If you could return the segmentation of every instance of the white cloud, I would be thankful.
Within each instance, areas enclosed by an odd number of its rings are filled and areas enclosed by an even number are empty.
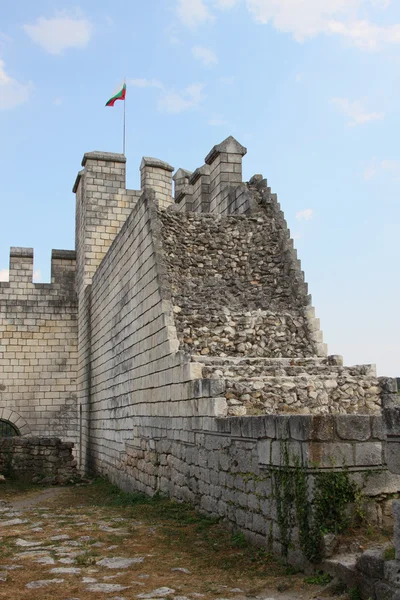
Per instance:
[[[33,281],[34,283],[38,283],[42,281],[42,275],[40,270],[35,270],[33,273]]]
[[[54,100],[54,105],[59,106],[62,104],[63,100],[63,98],[61,97],[56,97]]]
[[[314,212],[312,209],[308,208],[306,209],[305,209],[296,213],[296,219],[299,220],[311,220],[311,219],[313,216]]]
[[[213,114],[211,118],[208,122],[209,125],[214,126],[222,126],[230,124],[225,120],[222,115],[218,114]]]
[[[34,24],[24,24],[23,28],[32,40],[51,54],[59,54],[64,50],[70,48],[82,48],[86,47],[90,40],[93,32],[93,27],[90,21],[82,16],[79,12],[72,16],[64,12],[52,18],[39,17]]]
[[[204,90],[204,84],[195,83],[189,86],[181,92],[171,91],[166,91],[160,98],[158,107],[160,111],[170,113],[178,113],[198,107],[204,99],[203,88]]]
[[[376,174],[377,170],[377,166],[375,161],[371,161],[371,162],[365,169],[363,174],[363,178],[368,181],[369,180],[373,178]]]
[[[9,269],[0,269],[0,282],[8,282],[9,280]]]
[[[294,241],[298,240],[302,238],[302,235],[298,232],[294,232],[292,235],[292,237],[293,241]]]
[[[373,159],[365,169],[363,175],[365,180],[370,180],[378,174],[383,171],[391,175],[396,179],[400,179],[400,160],[394,159],[385,159],[381,160]]]
[[[183,24],[191,29],[193,29],[202,24],[213,21],[214,19],[206,4],[201,0],[179,0],[176,9],[176,13],[178,17]]]
[[[33,87],[33,83],[22,84],[8,75],[5,69],[4,61],[0,59],[0,110],[5,110],[14,108],[19,105],[24,103],[28,100]]]
[[[300,72],[301,73],[297,73],[295,79],[297,83],[301,82],[303,79],[304,74]]]
[[[214,5],[218,8],[223,10],[230,9],[237,5],[241,0],[215,0]]]
[[[298,42],[320,34],[337,35],[342,37],[351,43],[363,49],[374,50],[378,49],[385,44],[395,44],[400,43],[400,24],[380,26],[362,17],[369,6],[385,9],[389,6],[391,0],[301,0],[246,0],[246,6],[257,23],[264,24],[271,23],[278,30],[292,35]]]
[[[202,62],[204,66],[212,66],[218,63],[218,59],[214,51],[209,48],[198,46],[192,47],[192,53],[194,57]]]
[[[383,120],[386,115],[382,112],[367,112],[362,101],[351,101],[347,98],[333,98],[332,101],[343,113],[351,119],[348,124],[350,126],[354,126],[377,120]]]
[[[139,78],[137,79],[132,79],[128,80],[128,84],[141,88],[148,88],[150,87],[162,89],[163,87],[162,83],[160,81],[153,79],[149,79]]]
[[[169,38],[169,43],[172,45],[178,46],[183,44],[183,42],[175,35],[170,35]]]

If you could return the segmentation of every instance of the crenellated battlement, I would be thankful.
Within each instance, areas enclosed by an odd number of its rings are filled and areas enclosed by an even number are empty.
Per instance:
[[[34,273],[34,248],[11,247],[10,251],[9,268],[9,281],[0,282],[0,290],[4,291],[8,290],[13,293],[22,294],[28,289],[32,290],[52,290],[65,296],[72,296],[75,292],[75,281],[76,252],[69,250],[52,250],[51,261],[51,283],[38,283],[33,281]]]

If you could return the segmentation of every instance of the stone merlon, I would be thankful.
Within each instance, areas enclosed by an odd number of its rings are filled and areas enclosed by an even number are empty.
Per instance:
[[[237,154],[243,156],[247,153],[247,149],[238,142],[233,136],[229,136],[221,144],[215,145],[205,158],[205,164],[211,165],[220,153]]]

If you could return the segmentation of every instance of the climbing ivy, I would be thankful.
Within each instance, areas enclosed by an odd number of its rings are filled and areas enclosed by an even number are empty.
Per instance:
[[[361,517],[361,491],[355,482],[351,481],[348,470],[344,465],[340,471],[332,471],[311,473],[297,457],[293,457],[293,466],[290,465],[290,458],[287,444],[283,443],[281,449],[281,467],[274,472],[273,479],[278,524],[280,531],[283,557],[286,561],[291,542],[291,536],[293,528],[296,524],[299,529],[299,539],[300,545],[306,557],[312,562],[318,562],[321,558],[321,544],[323,535],[327,533],[340,533],[350,524],[350,517],[345,508],[350,504],[355,504],[357,514]]]

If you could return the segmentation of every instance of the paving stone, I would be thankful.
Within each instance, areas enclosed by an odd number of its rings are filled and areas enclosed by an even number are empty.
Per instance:
[[[144,561],[144,557],[131,558],[115,557],[110,558],[105,558],[95,563],[100,566],[104,566],[110,569],[114,569],[127,568],[133,564],[141,563]]]
[[[58,559],[60,563],[65,564],[73,564],[75,562],[74,559],[70,558],[62,558]]]
[[[57,567],[50,570],[50,573],[59,574],[78,574],[81,572],[81,568],[75,567]]]
[[[97,583],[95,584],[89,585],[86,589],[86,591],[108,593],[121,591],[129,588],[131,586],[124,586],[119,584]]]
[[[52,541],[57,541],[66,540],[70,539],[70,536],[66,534],[61,534],[59,535],[53,536],[49,538]]]
[[[0,525],[2,527],[9,527],[22,524],[28,523],[28,520],[24,519],[16,518],[17,519],[13,519],[6,521],[1,522]]]
[[[25,587],[28,589],[36,589],[49,586],[50,585],[62,583],[64,582],[64,579],[52,579],[48,580],[40,580],[34,581],[27,583]]]
[[[174,593],[176,591],[172,589],[167,587],[161,587],[156,589],[151,592],[137,595],[137,598],[148,600],[152,598],[159,598],[167,596]]]
[[[191,573],[188,569],[184,568],[172,568],[171,571],[174,572],[181,572],[187,574],[191,574]]]
[[[20,538],[18,538],[15,543],[17,546],[24,547],[37,547],[43,545],[44,542],[35,542],[37,541],[30,542]]]
[[[43,557],[39,557],[39,558],[34,560],[34,562],[46,565],[51,565],[55,564],[55,560],[51,557],[49,556],[45,556]]]

